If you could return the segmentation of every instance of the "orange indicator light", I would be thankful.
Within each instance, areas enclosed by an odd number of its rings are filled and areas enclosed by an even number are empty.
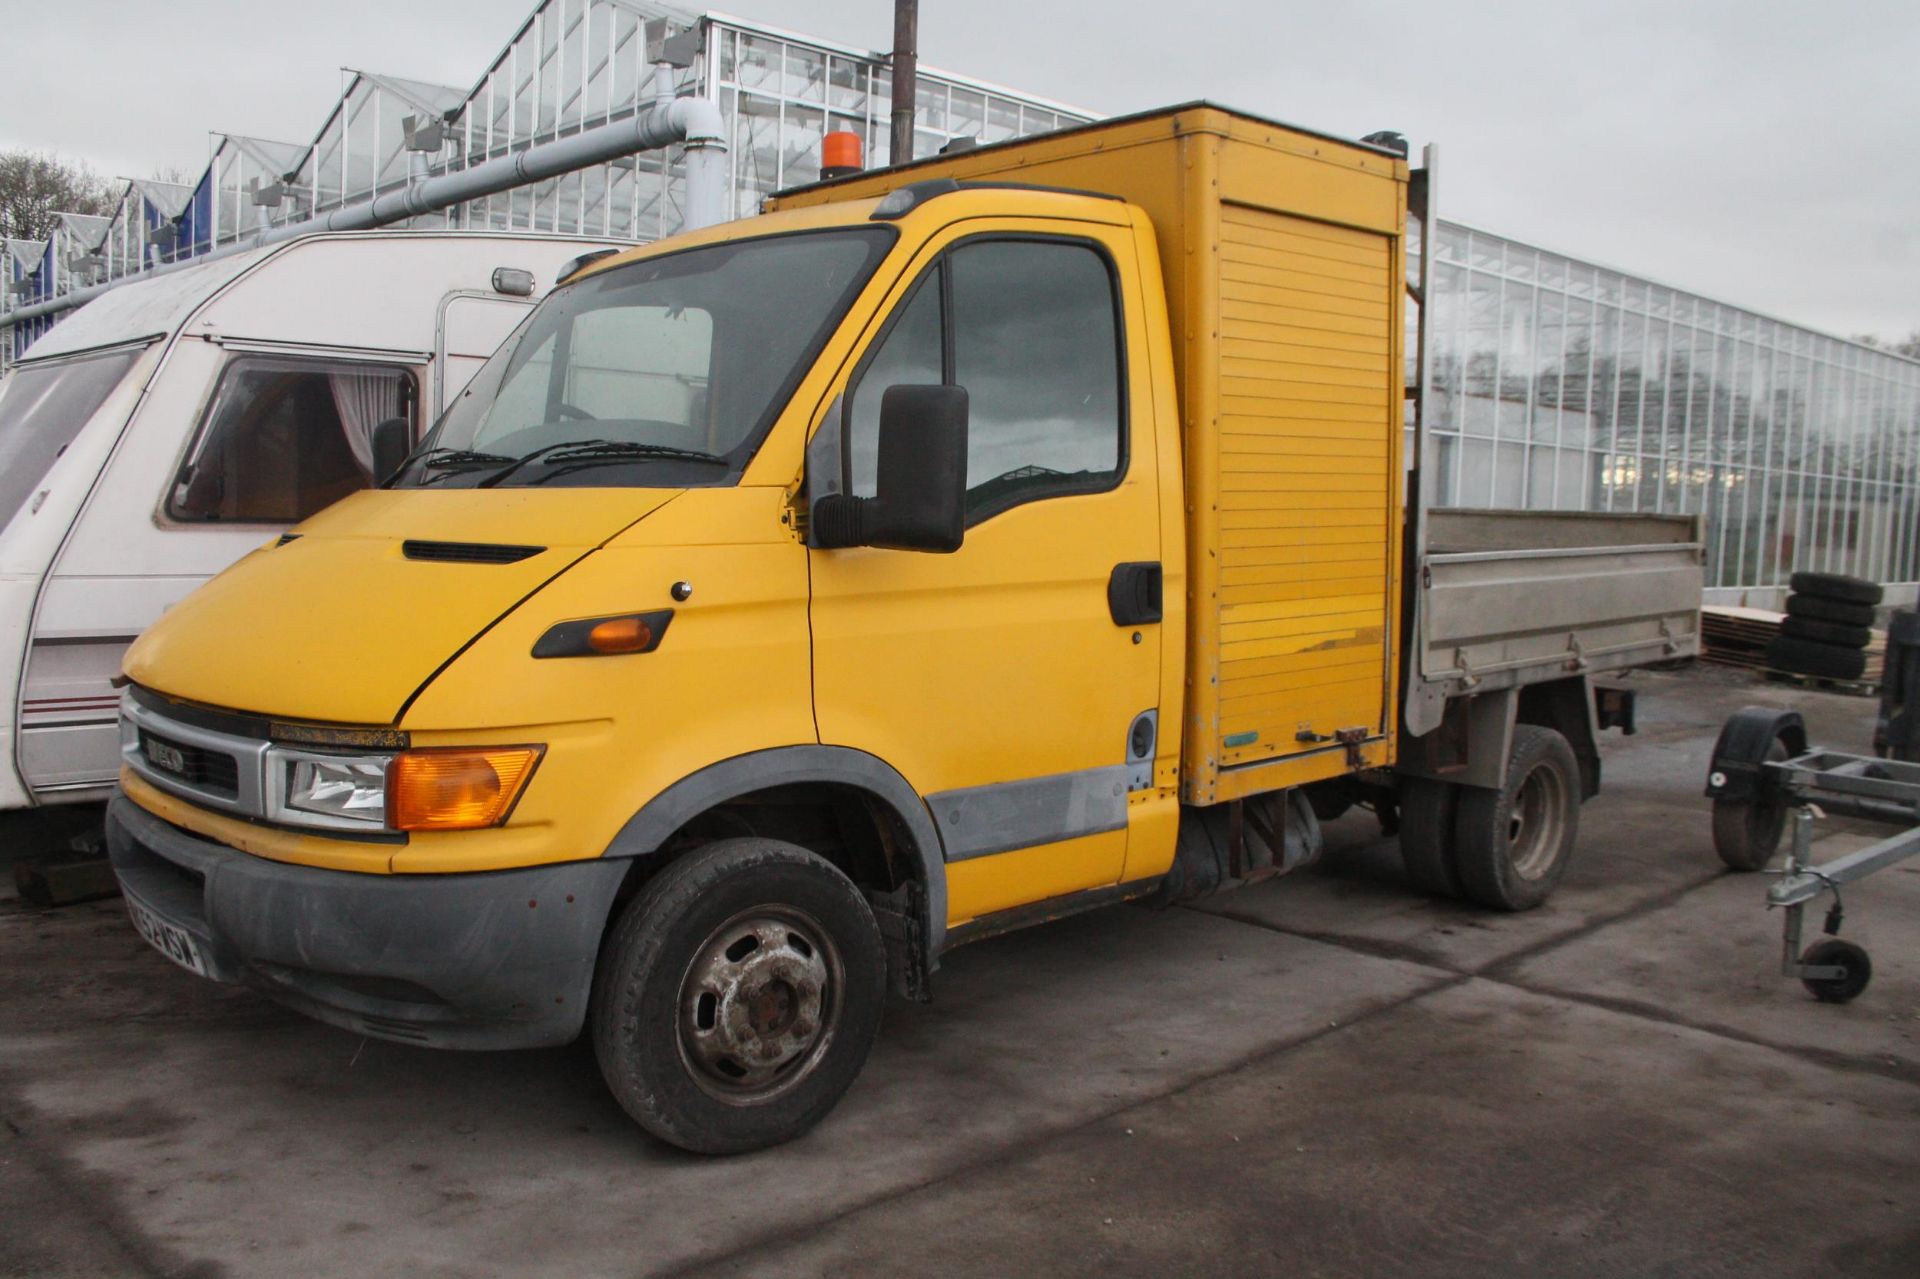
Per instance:
[[[389,827],[398,830],[445,830],[485,828],[503,823],[545,749],[536,745],[445,750],[431,749],[409,751],[396,755],[390,768],[388,790]]]
[[[619,654],[645,651],[653,645],[653,632],[643,617],[629,616],[610,619],[594,625],[587,635],[587,645],[593,652],[601,654]]]

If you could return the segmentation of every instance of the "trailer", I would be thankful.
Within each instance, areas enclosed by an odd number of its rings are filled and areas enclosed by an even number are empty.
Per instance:
[[[1789,823],[1792,835],[1779,880],[1767,890],[1767,908],[1784,910],[1781,971],[1823,1002],[1846,1003],[1860,995],[1871,981],[1872,965],[1867,950],[1838,936],[1845,919],[1841,889],[1920,854],[1920,721],[1913,714],[1920,678],[1920,613],[1897,613],[1889,635],[1887,668],[1872,756],[1810,748],[1800,714],[1750,706],[1731,717],[1716,742],[1705,793],[1713,802],[1713,837],[1716,853],[1731,870],[1750,872],[1768,870]],[[1845,816],[1901,828],[1898,833],[1823,864],[1812,861],[1812,827],[1817,813]],[[1833,900],[1824,920],[1825,937],[1803,950],[1804,912],[1829,894]]]
[[[371,483],[371,439],[378,422],[400,417],[410,434],[425,430],[572,259],[610,246],[600,240],[532,234],[390,231],[309,236],[207,262],[107,291],[32,344],[0,382],[0,672],[0,811],[101,801],[111,793],[119,767],[115,680],[128,644],[163,613],[221,570],[325,506]]]

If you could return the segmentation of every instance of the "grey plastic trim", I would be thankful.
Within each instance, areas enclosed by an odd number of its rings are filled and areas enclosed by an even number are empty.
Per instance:
[[[888,805],[908,831],[920,868],[926,903],[925,933],[930,964],[945,946],[947,892],[941,838],[924,800],[896,770],[875,756],[847,747],[808,745],[767,749],[715,763],[668,787],[631,817],[602,854],[608,858],[631,858],[653,854],[674,831],[705,810],[739,796],[777,786],[817,783],[843,785],[866,791]]]
[[[200,728],[166,717],[135,701],[130,694],[123,694],[120,705],[120,760],[134,773],[156,788],[218,810],[253,817],[265,817],[264,784],[265,757],[270,743]],[[236,766],[236,794],[230,797],[154,768],[143,755],[138,735],[140,729],[201,749],[229,756]]]
[[[312,1017],[372,1037],[451,1048],[492,1050],[567,1044],[582,1028],[598,947],[626,868],[595,859],[477,873],[387,875],[294,866],[250,855],[173,827],[121,795],[111,800],[105,824],[108,851],[126,896],[193,937],[213,981],[245,983]],[[364,978],[398,979],[420,989],[425,998],[370,990]]]
[[[927,802],[946,848],[947,861],[959,861],[1126,828],[1130,768],[1125,763],[1098,768],[947,791],[929,796]]]

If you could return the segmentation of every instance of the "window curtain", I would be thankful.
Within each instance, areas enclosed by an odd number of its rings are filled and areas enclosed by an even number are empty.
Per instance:
[[[377,423],[400,414],[399,375],[390,370],[365,372],[336,372],[328,375],[329,386],[345,438],[355,463],[370,478],[373,468],[373,430]]]

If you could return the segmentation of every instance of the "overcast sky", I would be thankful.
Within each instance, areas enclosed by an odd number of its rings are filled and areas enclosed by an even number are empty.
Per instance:
[[[1835,332],[1903,336],[1920,325],[1920,4],[1907,0],[1591,0],[1358,0],[1293,5],[1272,0],[1050,0],[923,0],[921,55],[926,63],[1110,114],[1202,97],[1342,135],[1389,128],[1441,145],[1443,215]],[[0,78],[0,145],[59,150],[118,177],[204,169],[212,129],[309,142],[342,88],[342,65],[469,87],[534,6],[534,0],[59,0],[6,0],[6,71]],[[726,12],[859,47],[883,49],[892,41],[888,0],[727,0]]]

